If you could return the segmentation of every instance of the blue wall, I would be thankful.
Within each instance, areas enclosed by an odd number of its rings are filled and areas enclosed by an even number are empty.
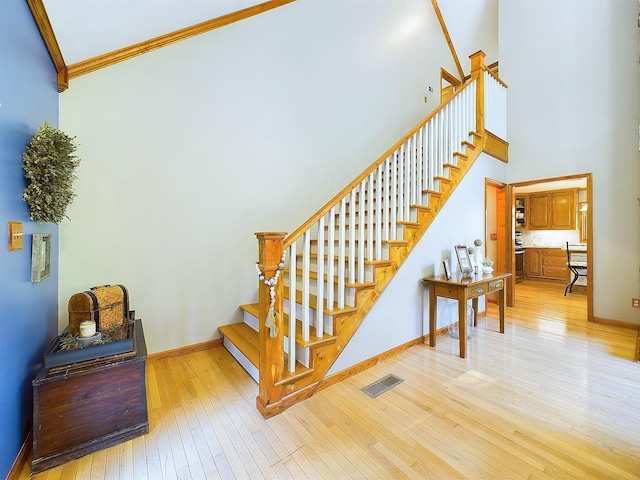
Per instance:
[[[30,138],[46,120],[52,125],[58,125],[58,96],[55,70],[26,2],[22,0],[3,0],[0,15],[0,383],[0,478],[6,477],[31,427],[32,405],[31,382],[41,365],[43,351],[57,333],[58,251],[58,228],[51,224],[40,224],[30,221],[28,207],[21,198],[25,183],[23,175],[21,155]],[[38,283],[30,283],[31,239],[33,233],[53,233],[51,276]],[[7,244],[7,221],[23,221],[24,245],[22,250],[9,252]]]

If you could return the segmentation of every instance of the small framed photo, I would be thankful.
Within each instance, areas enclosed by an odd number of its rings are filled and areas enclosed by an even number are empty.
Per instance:
[[[32,243],[31,276],[31,282],[34,283],[39,282],[50,275],[51,249],[52,234],[33,234]]]
[[[443,270],[445,277],[446,280],[450,280],[451,279],[451,275],[449,271],[448,263],[448,259],[447,259],[442,262],[443,264]]]
[[[463,276],[469,276],[473,273],[473,268],[466,245],[456,245],[454,248],[455,250],[460,270]]]

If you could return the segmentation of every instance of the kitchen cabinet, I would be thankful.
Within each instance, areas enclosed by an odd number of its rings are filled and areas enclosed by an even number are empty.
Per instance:
[[[576,227],[576,189],[561,190],[535,193],[529,194],[528,229],[561,230],[574,230]]]
[[[525,276],[530,277],[545,278],[545,279],[566,281],[567,275],[567,269],[566,265],[567,259],[565,250],[561,248],[526,248],[524,262]]]
[[[542,276],[545,278],[561,280],[566,282],[567,274],[567,255],[565,249],[556,248],[552,249],[542,249]]]
[[[515,198],[515,226],[516,230],[527,230],[527,223],[528,213],[527,208],[529,203],[527,195],[520,195]]]
[[[524,269],[525,276],[538,277],[542,275],[542,249],[534,248],[525,248]]]

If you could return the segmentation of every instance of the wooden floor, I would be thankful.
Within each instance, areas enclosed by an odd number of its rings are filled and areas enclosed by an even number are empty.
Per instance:
[[[496,308],[492,306],[476,328],[465,360],[458,357],[456,340],[440,335],[437,347],[417,346],[321,392],[272,419],[264,420],[255,409],[256,385],[222,347],[181,357],[151,361],[147,372],[151,432],[147,435],[31,477],[37,479],[235,479],[336,479],[464,478],[487,479],[640,479],[640,364],[632,362],[636,331],[586,323],[585,295],[579,292],[563,297],[564,284],[527,281],[517,285],[517,307],[508,309],[505,335],[499,334]],[[373,400],[360,390],[391,372],[405,381]],[[29,467],[25,465],[20,478],[29,478]]]

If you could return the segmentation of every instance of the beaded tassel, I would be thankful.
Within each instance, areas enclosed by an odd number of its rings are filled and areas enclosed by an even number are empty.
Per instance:
[[[270,301],[269,309],[266,318],[265,325],[269,330],[269,334],[270,338],[275,338],[277,335],[276,323],[275,322],[277,314],[275,310],[275,304],[276,296],[275,287],[278,281],[281,272],[285,265],[286,251],[284,251],[281,259],[278,265],[278,267],[274,275],[271,279],[267,280],[261,271],[257,262],[256,265],[256,269],[258,273],[260,281],[269,287]]]

